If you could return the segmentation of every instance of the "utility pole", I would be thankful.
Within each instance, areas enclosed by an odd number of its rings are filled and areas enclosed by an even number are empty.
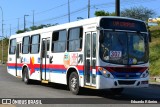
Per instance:
[[[25,17],[30,15],[24,15],[24,32],[26,29],[26,24]]]
[[[18,21],[17,30],[19,30],[19,18],[17,18]]]
[[[120,0],[116,0],[115,6],[116,4],[115,9],[116,16],[120,16]]]
[[[68,20],[70,23],[70,1],[68,0]]]
[[[1,41],[2,45],[2,65],[4,63],[3,60],[3,39],[4,35],[3,32],[4,34],[3,30],[4,32],[3,25],[3,10],[1,6],[0,7],[2,14],[2,37],[1,35],[2,39]]]
[[[11,23],[10,25],[10,37],[11,35]]]
[[[33,27],[34,25],[34,9],[33,11]]]
[[[90,18],[90,0],[88,0],[88,18]]]

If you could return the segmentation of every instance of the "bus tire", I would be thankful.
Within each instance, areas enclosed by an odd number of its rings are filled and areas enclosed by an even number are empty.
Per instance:
[[[110,89],[112,94],[117,95],[121,94],[124,89],[125,88],[113,88],[111,89]]]
[[[32,80],[29,79],[28,70],[26,66],[24,69],[22,81],[23,79],[24,83],[29,84],[30,84],[30,81]]]
[[[77,73],[76,72],[72,72],[69,77],[69,88],[72,93],[76,95],[79,94],[79,88],[80,90],[79,83],[79,78]]]

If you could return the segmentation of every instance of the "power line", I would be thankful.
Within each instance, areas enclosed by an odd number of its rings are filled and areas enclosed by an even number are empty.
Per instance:
[[[35,15],[36,15],[48,12],[49,11],[51,11],[63,6],[68,5],[68,2],[67,2],[65,3],[60,5],[46,10],[39,12],[35,13]],[[70,1],[69,2],[70,3],[74,1],[75,1],[77,0],[72,0]]]
[[[45,22],[58,19],[61,18],[68,16],[68,14],[63,14],[65,15],[59,15],[61,16],[54,17],[40,21],[39,21],[35,23]],[[87,6],[84,7],[70,13],[71,15],[84,10],[88,8]]]
[[[46,13],[50,11],[54,10],[60,7],[64,6],[68,4],[68,2],[65,3],[60,5],[46,10],[39,12],[35,13],[35,15],[40,15],[38,14]],[[92,9],[94,7],[95,9],[95,6],[97,7],[102,6],[106,6],[113,5],[114,7],[114,2],[111,2],[107,3],[99,4],[97,5],[96,3],[96,5],[92,5]],[[127,0],[125,2],[130,4],[137,3],[135,2],[139,3],[141,2],[140,1],[134,0],[131,1]],[[142,2],[151,1],[157,1],[155,0],[140,0],[142,1],[141,4]],[[18,18],[15,18],[13,19],[3,20],[6,21],[15,20]],[[71,0],[70,3],[74,1],[77,1],[75,0]],[[19,19],[22,19],[24,17],[20,17]],[[30,14],[29,16],[34,16]],[[123,3],[123,1],[121,2]],[[124,4],[122,4],[122,5],[123,5]]]
[[[45,14],[48,12],[56,9],[62,7],[66,5],[68,5],[68,2],[65,3],[52,8],[45,10],[40,12],[34,13],[34,15]],[[18,18],[14,18],[12,19],[7,19],[3,21],[6,21],[16,20]],[[77,0],[71,0],[69,3],[71,3]],[[33,14],[29,14],[29,16],[33,16]],[[19,17],[19,19],[23,19],[23,17]]]
[[[137,4],[146,3],[146,1],[150,2],[155,1],[157,0],[138,0],[140,1],[135,0],[131,1],[127,0],[123,0],[125,1],[122,1],[121,5],[123,6],[127,4],[130,5]],[[68,14],[65,14],[55,17],[50,18],[39,21],[33,22],[37,25],[39,23],[46,22],[54,20],[61,18],[61,19],[66,17],[67,15],[68,17]],[[105,6],[105,8],[112,7],[114,6],[114,2],[110,2],[108,3],[98,4],[90,5],[90,6],[92,9],[96,7],[104,8],[101,6]],[[62,4],[58,6],[39,12],[33,14],[35,15],[38,15],[43,14],[56,9],[66,5],[68,4],[68,2],[63,4]],[[77,10],[70,13],[72,15],[80,12],[85,11],[87,10],[87,6],[84,7],[79,9],[77,9]],[[13,28],[10,29],[12,30],[16,30],[17,27],[13,27]],[[74,1],[77,1],[75,0],[70,0],[70,3]],[[33,23],[28,21],[27,21],[26,23]],[[15,19],[10,19],[13,20],[17,20],[17,18]],[[18,19],[24,18],[22,17]],[[31,14],[29,17],[32,16]],[[22,25],[18,26],[21,27],[21,26]],[[9,20],[4,20],[7,21]]]
[[[63,14],[65,15],[59,15],[61,16],[54,17],[40,21],[34,23],[36,24],[49,21],[54,20],[68,16],[68,14]],[[72,15],[76,13],[78,13],[82,11],[87,10],[88,7],[86,5],[85,7],[75,10],[77,11],[72,11],[70,14]],[[15,30],[17,28],[15,27],[10,30]],[[31,24],[33,22],[27,21],[25,22],[28,23],[29,22]],[[24,26],[22,25],[24,24],[20,25],[18,26],[20,27]]]

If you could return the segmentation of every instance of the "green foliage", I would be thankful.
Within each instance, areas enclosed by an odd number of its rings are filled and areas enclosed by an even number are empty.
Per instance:
[[[160,21],[157,21],[157,24],[160,25]]]
[[[158,38],[153,38],[152,42],[153,41],[152,43],[151,41],[150,48],[150,55],[149,58],[150,56],[149,62],[150,60],[150,75],[153,76],[158,76],[159,75],[160,77],[160,70],[159,72],[160,68],[160,53],[159,55],[160,51],[160,37]]]
[[[31,31],[44,28],[57,25],[59,24],[57,23],[53,24],[45,24],[47,25],[42,24],[38,26],[32,26],[28,29],[27,27],[25,30],[19,30],[16,32],[17,34],[26,32],[27,31]]]
[[[160,38],[160,26],[151,26],[150,29],[152,38]]]
[[[95,11],[95,16],[115,16],[115,15],[114,11],[113,13],[106,12],[103,10],[99,10],[101,11]]]
[[[19,30],[16,32],[17,34],[27,32],[25,31],[29,31],[29,30],[27,27],[25,30]]]
[[[16,30],[16,34],[22,33],[26,32],[23,30],[18,30],[17,32]]]
[[[8,38],[4,38],[3,41],[3,62],[6,63],[7,62],[8,52],[8,47],[9,39]],[[0,40],[0,59],[2,62],[2,40]]]
[[[154,10],[149,9],[145,7],[139,6],[141,7],[132,7],[129,9],[125,9],[122,11],[121,12],[121,16],[126,17],[128,17],[138,19],[145,21],[146,21],[150,18],[154,16],[156,14]]]
[[[151,33],[152,41],[150,44],[150,53],[149,57],[150,65],[150,75],[153,76],[160,76],[160,70],[159,72],[160,68],[160,53],[159,55],[160,51],[160,26],[151,26],[150,29]]]

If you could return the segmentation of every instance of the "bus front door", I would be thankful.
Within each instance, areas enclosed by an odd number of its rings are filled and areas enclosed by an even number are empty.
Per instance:
[[[96,46],[97,48],[96,43],[97,39],[96,38],[96,32],[86,32],[85,39],[85,56],[84,54],[85,58],[85,62],[84,71],[85,69],[84,74],[84,81],[86,86],[91,86],[95,87],[96,85],[96,49],[97,51]]]
[[[15,66],[16,70],[15,74],[17,77],[21,77],[21,73],[20,70],[21,72],[21,67],[19,66],[21,63],[21,43],[19,43],[21,42],[17,43],[16,48],[16,53],[15,58],[16,56],[15,60],[16,58],[15,62]]]
[[[41,60],[40,69],[41,75],[40,73],[41,77],[41,82],[44,83],[48,83],[49,81],[50,74],[49,69],[49,52],[50,38],[42,38],[41,51]]]

